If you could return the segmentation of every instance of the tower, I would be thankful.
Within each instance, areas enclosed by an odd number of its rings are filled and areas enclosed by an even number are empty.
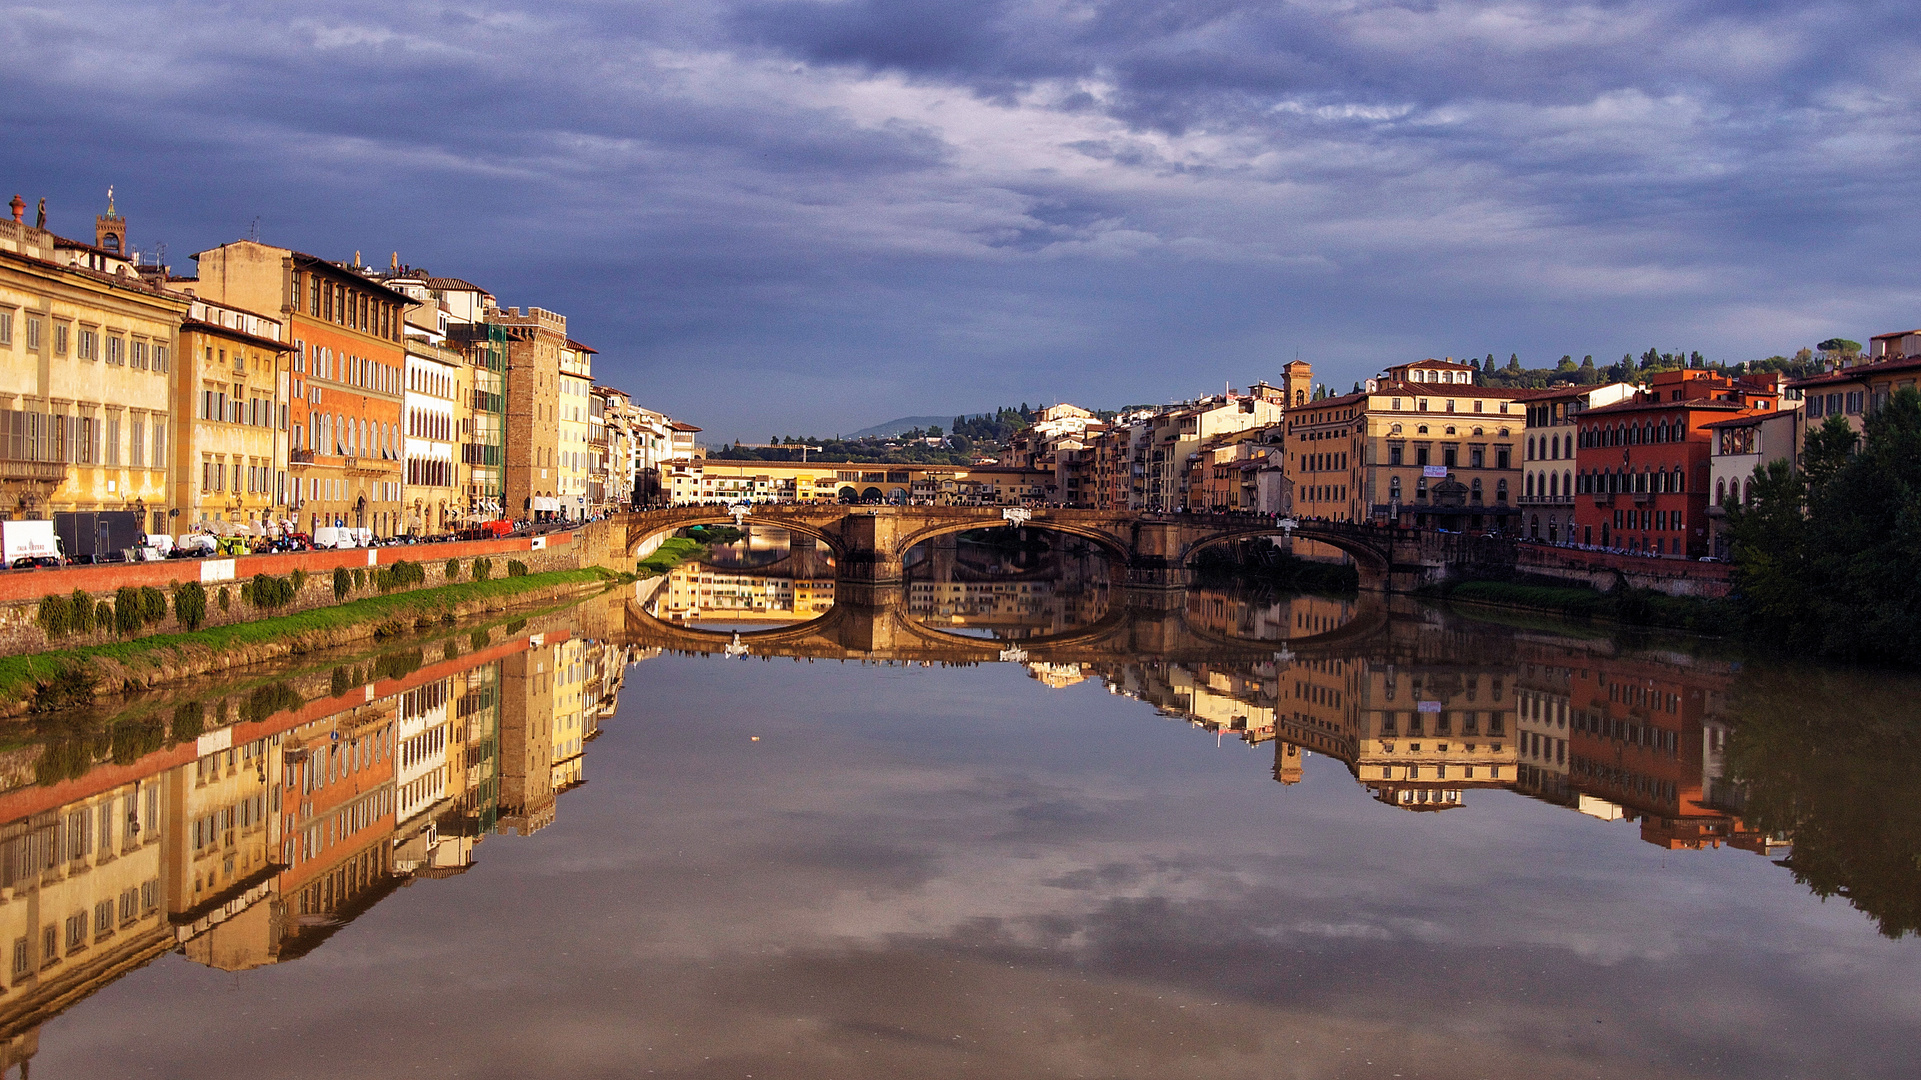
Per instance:
[[[1285,365],[1282,370],[1282,386],[1285,392],[1284,407],[1292,408],[1306,405],[1312,399],[1312,368],[1310,363],[1300,360],[1296,360]]]
[[[96,218],[95,246],[111,252],[122,257],[126,257],[126,220],[116,213],[113,196],[113,189],[109,187],[107,213]]]

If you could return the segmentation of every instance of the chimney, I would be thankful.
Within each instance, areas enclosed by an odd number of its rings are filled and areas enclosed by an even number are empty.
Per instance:
[[[21,195],[16,193],[9,204],[13,219],[17,223],[24,223],[25,202]]]

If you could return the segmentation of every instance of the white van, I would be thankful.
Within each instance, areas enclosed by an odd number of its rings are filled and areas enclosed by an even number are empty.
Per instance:
[[[330,549],[339,548],[351,548],[356,546],[354,530],[344,527],[324,526],[315,530],[313,539],[316,548]]]

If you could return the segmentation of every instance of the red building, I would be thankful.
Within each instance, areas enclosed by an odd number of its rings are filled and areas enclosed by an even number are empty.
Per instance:
[[[1711,439],[1708,424],[1777,408],[1781,392],[1781,377],[1772,374],[1735,379],[1710,371],[1686,369],[1655,374],[1645,391],[1619,403],[1582,412],[1578,417],[1576,525],[1579,543],[1672,557],[1697,558],[1708,553],[1708,521]]]

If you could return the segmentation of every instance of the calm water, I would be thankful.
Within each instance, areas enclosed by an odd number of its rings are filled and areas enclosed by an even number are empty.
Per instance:
[[[1129,596],[1078,554],[969,543],[929,553],[892,606],[833,605],[832,568],[820,553],[761,539],[649,586],[567,611],[433,633],[415,641],[23,727],[0,753],[1,948],[0,1055],[37,1078],[147,1076],[1216,1077],[1915,1076],[1921,1022],[1921,684],[1902,676],[1743,662],[1698,643],[1625,641],[1577,627],[1242,590]]]

